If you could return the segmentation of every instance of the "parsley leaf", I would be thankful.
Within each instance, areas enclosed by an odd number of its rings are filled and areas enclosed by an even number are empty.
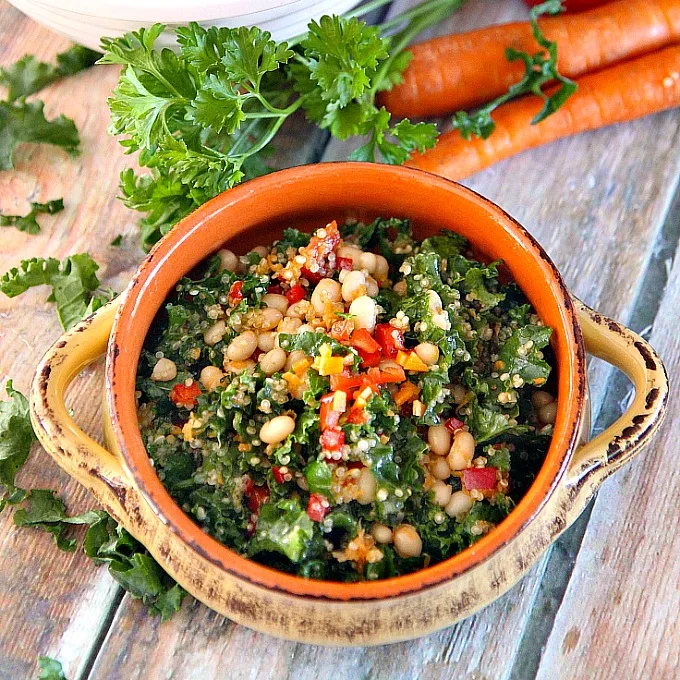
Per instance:
[[[22,261],[19,267],[12,268],[0,278],[0,292],[12,298],[35,286],[48,285],[52,287],[52,293],[47,300],[56,303],[58,317],[63,328],[67,330],[84,318],[98,309],[114,296],[111,292],[96,292],[100,285],[96,273],[99,267],[88,253],[69,256],[62,262],[54,258],[36,258]]]
[[[0,512],[7,503],[14,504],[23,500],[25,493],[15,487],[15,478],[18,471],[25,463],[29,455],[32,444],[37,440],[30,421],[28,400],[14,388],[11,380],[6,383],[6,390],[10,399],[6,401],[0,401],[0,485],[5,486],[6,492],[0,496]]]
[[[38,661],[39,671],[38,680],[67,680],[65,675],[64,675],[62,666],[59,661],[46,656],[39,656]]]
[[[544,100],[544,106],[532,121],[532,125],[537,124],[559,109],[577,89],[577,84],[559,73],[557,65],[557,43],[546,38],[538,25],[538,16],[545,14],[555,15],[565,10],[561,0],[548,0],[532,8],[531,13],[531,22],[534,38],[542,50],[533,55],[528,54],[510,47],[506,49],[506,56],[509,61],[523,61],[525,68],[525,75],[521,80],[510,87],[507,93],[490,102],[470,115],[464,111],[456,112],[453,117],[453,127],[458,129],[465,140],[474,136],[485,139],[493,133],[496,126],[490,114],[501,105],[508,101],[526,94],[533,94]],[[542,89],[545,85],[555,81],[559,82],[559,87],[547,95]]]
[[[20,143],[29,142],[50,144],[64,148],[70,155],[78,155],[79,137],[73,121],[62,115],[50,121],[45,118],[43,110],[44,104],[40,101],[29,103],[21,100],[15,103],[0,101],[0,170],[9,170],[14,167],[12,159],[14,150]]]
[[[26,97],[62,78],[73,75],[92,66],[101,55],[94,51],[79,45],[75,45],[56,56],[57,66],[39,61],[34,55],[26,55],[13,64],[5,68],[0,67],[0,85],[4,85],[8,89],[7,100],[12,102],[21,97]]]
[[[30,526],[44,531],[53,535],[58,548],[70,552],[75,550],[77,543],[75,539],[68,538],[64,535],[69,525],[91,524],[99,520],[102,511],[90,511],[74,516],[68,516],[65,505],[61,499],[55,496],[54,491],[47,489],[32,489],[25,500],[30,504],[29,508],[23,507],[17,510],[14,515],[14,524],[18,527]]]
[[[180,609],[182,601],[187,592],[166,574],[150,555],[146,548],[106,513],[101,511],[97,521],[91,524],[85,537],[84,548],[85,554],[99,564],[108,564],[109,574],[134,598],[141,599],[151,614],[160,615],[162,623],[167,620]]]
[[[4,215],[0,214],[0,227],[14,227],[23,232],[34,235],[40,232],[40,226],[37,221],[37,215],[43,213],[50,214],[54,214],[64,209],[63,199],[59,198],[45,203],[31,203],[31,210],[26,216]]]

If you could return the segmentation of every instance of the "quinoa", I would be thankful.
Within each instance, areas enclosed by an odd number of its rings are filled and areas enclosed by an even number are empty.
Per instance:
[[[529,487],[547,452],[557,411],[550,332],[500,264],[475,258],[464,238],[450,231],[417,242],[407,220],[379,219],[373,223],[322,224],[313,236],[288,228],[280,241],[237,257],[222,251],[178,284],[151,329],[141,357],[136,388],[140,427],[153,466],[176,503],[204,530],[239,554],[299,576],[350,582],[401,575],[434,564],[467,548],[503,520]],[[234,271],[222,269],[222,262],[234,263]]]

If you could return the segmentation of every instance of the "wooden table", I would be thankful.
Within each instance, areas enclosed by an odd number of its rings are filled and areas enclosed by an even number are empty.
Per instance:
[[[673,399],[664,431],[645,454],[605,484],[589,510],[511,592],[475,616],[427,638],[391,646],[341,650],[290,643],[252,632],[227,620],[188,598],[181,612],[165,625],[150,616],[81,552],[59,553],[48,534],[13,528],[10,510],[0,515],[0,680],[17,680],[36,676],[36,656],[46,654],[60,659],[68,679],[91,679],[332,678],[615,678],[676,678],[680,672],[680,534],[676,531],[680,489],[673,425],[680,408]],[[585,135],[520,155],[470,179],[466,184],[500,204],[535,234],[558,265],[574,293],[594,307],[644,333],[660,351],[673,378],[680,378],[680,339],[677,304],[680,287],[680,263],[673,261],[679,236],[680,114],[671,112]],[[48,117],[62,112],[74,119],[82,135],[82,155],[75,160],[52,148],[24,146],[17,154],[17,171],[0,174],[0,211],[26,208],[25,197],[40,201],[65,196],[66,211],[45,220],[41,235],[29,236],[8,228],[0,234],[1,271],[30,256],[60,256],[88,250],[101,265],[101,279],[121,291],[143,255],[137,245],[136,217],[116,199],[118,173],[130,161],[105,131],[108,119],[105,98],[116,80],[116,68],[98,67],[43,91]],[[0,298],[0,379],[14,378],[16,387],[26,392],[39,357],[61,332],[43,290],[34,290],[13,301]],[[0,0],[0,64],[8,64],[28,52],[48,60],[68,42],[29,20]],[[347,157],[348,148],[297,122],[288,128],[279,152],[281,165]],[[20,478],[21,486],[58,488],[72,511],[92,507],[92,500],[37,447]],[[596,429],[612,421],[627,401],[629,386],[606,365],[593,360],[590,374]],[[439,34],[525,16],[520,0],[471,0],[464,10],[436,28]],[[100,416],[101,366],[89,368],[72,391],[71,404],[84,427],[96,435]],[[121,249],[107,245],[118,234],[125,236]],[[396,0],[392,12],[404,9],[413,0]]]

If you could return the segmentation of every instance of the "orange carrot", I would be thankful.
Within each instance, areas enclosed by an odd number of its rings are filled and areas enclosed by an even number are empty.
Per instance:
[[[428,171],[453,180],[465,178],[501,160],[525,150],[585,131],[638,118],[661,111],[680,106],[680,45],[675,45],[582,77],[577,80],[578,90],[555,113],[536,125],[531,125],[531,121],[541,108],[543,101],[535,96],[528,96],[501,106],[492,114],[497,128],[487,140],[474,138],[469,141],[464,140],[457,129],[442,135],[434,148],[412,158],[406,165]]]
[[[434,39],[412,46],[413,60],[406,70],[403,83],[381,95],[380,103],[396,116],[421,117],[444,115],[483,104],[501,95],[524,75],[524,67],[521,62],[508,62],[504,49],[511,47],[533,55],[540,49],[533,37],[530,22],[517,22]],[[680,40],[680,0],[619,0],[582,13],[541,18],[538,23],[546,38],[557,43],[559,72],[566,77],[574,78],[620,61],[662,48]]]

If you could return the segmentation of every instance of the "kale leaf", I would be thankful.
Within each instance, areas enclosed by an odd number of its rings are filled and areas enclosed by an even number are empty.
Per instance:
[[[37,221],[37,215],[42,213],[49,214],[54,214],[64,209],[63,199],[59,198],[45,203],[30,203],[31,209],[27,215],[21,216],[0,214],[0,227],[14,227],[23,232],[33,235],[40,233],[40,226]]]

